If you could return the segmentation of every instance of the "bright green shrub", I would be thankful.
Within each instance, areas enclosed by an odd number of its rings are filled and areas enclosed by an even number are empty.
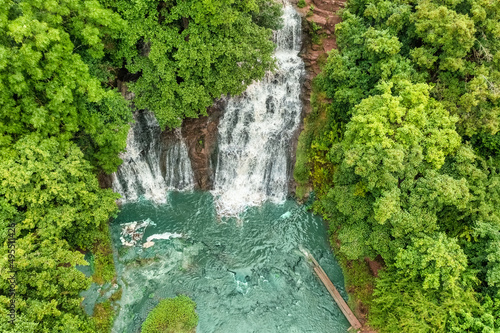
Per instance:
[[[198,316],[195,312],[196,303],[184,294],[176,297],[162,300],[149,314],[142,326],[141,333],[189,333],[194,332],[198,322]]]
[[[299,0],[297,4],[297,5],[299,8],[303,8],[307,5],[306,4],[305,0]]]

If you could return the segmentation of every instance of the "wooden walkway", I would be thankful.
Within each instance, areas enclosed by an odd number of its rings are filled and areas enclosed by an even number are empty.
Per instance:
[[[356,329],[360,329],[362,326],[351,310],[348,306],[326,274],[319,264],[312,256],[308,251],[305,255],[313,262],[313,268],[316,273],[331,295],[334,299],[341,310],[349,322],[352,328]]]

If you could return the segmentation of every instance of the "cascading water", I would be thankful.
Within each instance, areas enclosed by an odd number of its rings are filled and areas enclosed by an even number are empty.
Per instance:
[[[155,202],[162,203],[166,201],[166,194],[168,190],[187,190],[193,188],[193,174],[186,146],[178,129],[173,139],[165,143],[161,139],[161,130],[153,114],[147,111],[134,113],[135,122],[128,134],[126,152],[120,155],[124,162],[113,175],[113,190],[122,195],[122,202],[136,201],[141,197]]]
[[[264,201],[283,202],[287,194],[290,165],[290,141],[299,124],[302,106],[300,98],[301,80],[304,74],[304,63],[298,55],[301,45],[301,18],[291,5],[286,3],[284,7],[284,26],[273,35],[277,46],[275,54],[278,70],[273,73],[268,73],[264,79],[249,86],[242,96],[230,99],[220,123],[218,141],[219,149],[213,194],[215,195],[218,214],[233,216],[242,212],[246,207],[258,205]]]
[[[300,249],[308,249],[320,263],[341,294],[346,297],[341,270],[330,250],[327,233],[323,221],[292,200],[286,200],[290,166],[290,141],[300,122],[301,102],[299,98],[304,66],[298,55],[301,33],[300,17],[288,3],[284,5],[284,28],[275,33],[278,70],[248,88],[242,97],[229,100],[224,116],[219,125],[218,157],[213,194],[201,192],[169,192],[168,206],[155,204],[165,200],[169,188],[183,189],[192,187],[192,172],[185,145],[178,132],[175,139],[164,140],[152,114],[145,112],[136,114],[136,123],[129,133],[123,164],[114,176],[114,189],[122,194],[127,202],[111,225],[117,283],[108,291],[96,285],[85,294],[86,310],[91,316],[93,309],[92,302],[101,302],[121,287],[121,299],[117,302],[118,312],[112,328],[112,333],[138,333],[149,312],[163,299],[185,294],[197,303],[196,311],[199,316],[198,333],[305,332],[324,333],[346,333],[349,324],[313,271]],[[220,215],[237,216],[241,223],[230,217],[221,222]],[[133,202],[142,196],[149,200]]]

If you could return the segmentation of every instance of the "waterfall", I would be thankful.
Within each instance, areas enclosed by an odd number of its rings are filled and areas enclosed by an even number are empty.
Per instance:
[[[291,5],[284,3],[283,28],[274,33],[274,39],[277,45],[275,56],[277,63],[277,71],[267,74],[262,81],[254,82],[241,96],[229,99],[219,126],[218,143],[218,154],[213,193],[216,198],[218,215],[237,215],[247,207],[257,205],[267,200],[278,203],[286,200],[290,167],[290,141],[299,124],[302,107],[300,97],[304,66],[302,59],[298,55],[301,45],[301,18]]]
[[[193,174],[185,143],[178,128],[168,140],[163,140],[161,129],[152,113],[148,111],[139,111],[134,114],[135,122],[128,134],[126,152],[119,155],[124,162],[113,175],[113,190],[121,194],[123,202],[138,201],[141,197],[163,204],[166,200],[166,192],[170,190],[188,190],[193,188]]]

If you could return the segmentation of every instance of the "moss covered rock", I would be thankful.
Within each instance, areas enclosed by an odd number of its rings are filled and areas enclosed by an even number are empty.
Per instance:
[[[165,299],[160,302],[148,315],[142,326],[141,333],[193,333],[198,323],[198,315],[195,313],[196,303],[183,294],[174,298]]]

